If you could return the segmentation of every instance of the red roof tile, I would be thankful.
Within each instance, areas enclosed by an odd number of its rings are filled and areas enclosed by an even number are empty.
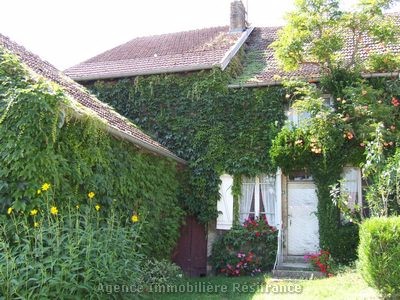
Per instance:
[[[144,133],[131,122],[116,112],[109,106],[102,102],[92,95],[83,87],[62,73],[49,63],[12,41],[8,38],[0,34],[0,46],[14,54],[35,73],[42,76],[47,79],[56,83],[63,88],[66,93],[75,101],[91,111],[107,124],[111,132],[126,139],[140,147],[162,155],[168,157],[172,158],[182,163],[185,162],[174,154]]]
[[[241,37],[243,33],[229,33],[229,28],[226,26],[175,33],[136,38],[124,44],[107,51],[84,62],[65,70],[65,73],[74,79],[79,81],[106,78],[112,78],[141,75],[204,69],[209,69],[216,65],[220,64],[222,60],[231,48]]]

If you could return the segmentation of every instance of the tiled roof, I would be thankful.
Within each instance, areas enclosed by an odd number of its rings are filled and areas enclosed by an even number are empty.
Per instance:
[[[182,163],[185,162],[174,154],[144,133],[127,119],[123,117],[106,104],[100,101],[88,92],[85,88],[68,77],[58,70],[53,66],[28,50],[12,41],[8,38],[0,34],[0,47],[2,47],[19,57],[19,59],[35,73],[47,79],[56,83],[75,101],[99,117],[102,121],[106,123],[110,132],[132,142],[139,147],[164,156],[172,158]]]
[[[277,38],[280,27],[267,27],[265,28],[255,28],[249,37],[246,42],[246,48],[244,62],[244,71],[242,75],[235,80],[234,85],[238,86],[243,85],[257,85],[279,83],[282,79],[295,77],[299,78],[316,79],[320,78],[321,70],[316,64],[302,64],[298,70],[287,72],[283,71],[279,66],[274,54],[274,50],[269,47]],[[363,60],[373,53],[384,53],[388,51],[395,53],[400,54],[400,43],[392,44],[386,46],[377,42],[368,36],[364,36],[359,46],[358,57]],[[346,47],[340,54],[344,61],[350,61],[352,50],[352,44],[349,37]],[[396,23],[400,26],[400,14],[388,14],[389,17],[394,17]]]
[[[107,51],[75,66],[64,71],[73,79],[80,81],[98,79],[123,77],[141,75],[188,71],[204,69],[208,69],[220,64],[230,50],[240,39],[243,33],[229,33],[229,28],[225,26],[183,32],[136,38],[124,44]]]

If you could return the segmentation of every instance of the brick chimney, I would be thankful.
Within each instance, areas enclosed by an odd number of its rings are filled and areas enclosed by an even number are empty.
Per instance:
[[[230,33],[243,32],[247,27],[246,13],[247,14],[245,7],[241,0],[234,0],[231,4],[230,25]]]

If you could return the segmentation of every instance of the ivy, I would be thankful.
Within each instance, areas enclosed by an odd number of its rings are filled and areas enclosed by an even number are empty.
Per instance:
[[[273,160],[287,173],[306,168],[312,175],[317,186],[320,247],[329,250],[335,259],[342,262],[348,262],[356,258],[356,250],[358,242],[358,225],[350,223],[343,225],[340,220],[340,211],[330,196],[331,186],[337,184],[344,166],[348,165],[362,167],[374,151],[371,150],[375,140],[377,124],[381,124],[378,128],[383,128],[380,136],[381,164],[380,169],[384,168],[384,158],[393,156],[400,139],[397,128],[400,127],[398,101],[400,84],[399,80],[390,78],[365,80],[355,72],[347,72],[342,69],[335,69],[333,73],[322,80],[319,89],[313,86],[300,84],[299,88],[292,88],[289,97],[296,96],[294,107],[301,111],[310,112],[310,118],[304,121],[297,127],[285,126],[274,140],[270,153]],[[366,190],[366,197],[372,210],[374,206],[371,198],[376,198],[373,189],[376,178],[365,173],[366,182],[373,185]],[[321,92],[332,94],[334,101],[332,108],[321,104]],[[376,169],[374,173],[381,174]]]
[[[119,112],[133,121],[176,154],[189,162],[189,171],[182,198],[184,207],[191,213],[196,215],[204,222],[215,219],[218,213],[216,209],[219,198],[219,176],[224,173],[229,173],[237,178],[243,175],[253,176],[262,173],[276,172],[268,152],[273,140],[283,124],[284,116],[284,89],[280,87],[269,87],[253,89],[227,89],[228,83],[240,68],[239,62],[234,60],[229,70],[223,71],[217,69],[193,73],[144,76],[108,81],[99,81],[89,84],[89,88],[102,100],[110,104]],[[236,193],[240,195],[240,188]]]
[[[0,142],[0,210],[4,215],[10,206],[17,212],[24,214],[43,205],[46,199],[37,193],[43,183],[51,183],[51,190],[60,214],[64,213],[67,205],[74,207],[88,201],[88,191],[96,192],[93,204],[99,204],[105,214],[112,205],[121,219],[130,219],[133,213],[138,213],[143,224],[143,232],[140,243],[144,244],[142,252],[156,258],[169,258],[178,237],[183,214],[178,202],[178,192],[180,188],[176,166],[172,161],[140,151],[130,143],[115,138],[106,133],[105,126],[97,117],[91,115],[76,117],[69,99],[62,89],[42,78],[33,77],[17,58],[0,48]]]

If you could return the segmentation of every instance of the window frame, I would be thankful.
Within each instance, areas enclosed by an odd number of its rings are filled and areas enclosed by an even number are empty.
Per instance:
[[[242,194],[239,203],[239,222],[242,223],[244,222],[245,218],[241,217],[244,215],[248,215],[247,219],[252,215],[254,215],[254,219],[261,217],[263,214],[270,223],[276,223],[271,225],[276,225],[277,221],[277,201],[276,180],[277,180],[276,176],[263,174],[250,178],[246,178],[251,182],[242,182]],[[262,184],[261,179],[263,176],[268,177],[274,177],[274,190],[275,194],[274,201],[275,201],[274,206],[274,211],[272,212],[267,211],[267,207],[264,207],[265,205],[261,205],[261,199],[262,195],[261,186]],[[254,201],[254,206],[250,204],[250,211],[242,211],[242,206],[241,206],[243,194],[243,185],[248,184],[253,184],[254,181],[254,192],[252,197],[252,201]],[[261,211],[262,206],[264,211]],[[252,210],[252,206],[254,209]],[[263,196],[266,197],[266,195]]]

